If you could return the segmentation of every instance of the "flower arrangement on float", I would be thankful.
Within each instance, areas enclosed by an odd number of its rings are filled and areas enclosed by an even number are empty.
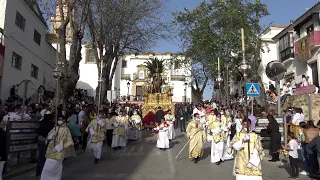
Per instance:
[[[144,118],[143,116],[143,120],[142,123],[143,121],[143,126],[147,128],[149,128],[153,127],[154,121],[155,123],[156,115],[152,112],[150,111]]]

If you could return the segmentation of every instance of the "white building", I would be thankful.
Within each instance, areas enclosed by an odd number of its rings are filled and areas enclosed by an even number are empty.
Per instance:
[[[165,70],[162,76],[165,80],[165,82],[173,87],[173,93],[172,102],[184,102],[185,100],[188,102],[192,102],[191,88],[190,84],[191,80],[191,72],[189,67],[186,67],[180,63],[182,61],[186,58],[183,56],[178,56],[176,57],[170,53],[164,53],[162,54],[150,54],[128,55],[124,56],[121,62],[121,71],[120,92],[120,96],[125,96],[129,95],[136,98],[142,97],[142,87],[147,81],[147,71],[144,65],[145,62],[151,59],[156,58],[161,60],[165,60]],[[179,61],[174,61],[173,58],[179,59]]]
[[[79,70],[80,76],[79,80],[77,84],[77,88],[86,89],[89,94],[90,95],[95,97],[96,88],[98,87],[98,82],[99,78],[98,73],[98,69],[95,58],[93,52],[90,47],[86,46],[88,45],[83,45],[82,48],[82,60],[80,63]],[[111,90],[107,95],[109,99],[115,99],[120,96],[119,95],[120,84],[121,70],[121,58],[116,65],[116,71],[113,77]],[[112,69],[114,65],[114,63],[111,68]]]
[[[266,75],[265,71],[266,65],[270,62],[278,59],[278,52],[277,41],[272,39],[275,36],[281,32],[286,26],[282,25],[271,25],[260,34],[260,38],[262,42],[262,49],[260,52],[261,64],[260,62],[259,73],[263,84],[265,89],[268,89],[269,82],[271,81]],[[231,83],[230,89],[231,87],[230,94],[234,95],[237,89],[239,94],[242,94],[244,90],[244,83],[240,84],[240,81],[235,82],[233,80]],[[272,82],[273,84],[276,82]]]
[[[1,9],[0,12],[0,26],[4,31],[4,39],[3,43],[5,47],[5,54],[4,61],[0,61],[0,72],[1,80],[0,78],[1,90],[1,99],[6,100],[10,95],[10,90],[13,85],[19,84],[24,80],[31,80],[34,85],[33,90],[36,92],[40,85],[44,85],[47,90],[53,90],[55,86],[55,82],[52,76],[52,72],[56,58],[56,50],[47,42],[45,38],[47,30],[47,26],[38,6],[35,1],[27,0],[0,0]]]
[[[190,85],[191,77],[191,73],[187,68],[182,66],[178,63],[172,63],[173,55],[169,53],[163,54],[143,54],[137,55],[131,54],[125,55],[119,59],[113,79],[112,86],[112,92],[108,92],[108,99],[112,99],[126,97],[129,95],[133,101],[136,100],[141,100],[142,96],[142,87],[147,81],[147,70],[143,64],[151,58],[156,58],[166,60],[164,76],[167,83],[173,86],[173,93],[172,102],[185,102],[185,88],[186,90],[186,100],[190,102],[192,101],[191,94],[191,89]],[[98,85],[98,71],[96,63],[94,56],[90,50],[83,45],[82,54],[83,59],[80,64],[80,78],[77,85],[78,88],[86,89],[94,95],[96,89]],[[177,57],[183,60],[184,58],[182,55]]]

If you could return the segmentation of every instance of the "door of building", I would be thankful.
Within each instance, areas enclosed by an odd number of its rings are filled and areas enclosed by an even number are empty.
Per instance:
[[[142,97],[143,93],[142,95],[142,86],[136,86],[136,96],[138,97]]]
[[[310,65],[312,70],[312,76],[313,80],[312,78],[312,84],[316,86],[319,86],[318,71],[317,66],[317,62],[314,63]]]

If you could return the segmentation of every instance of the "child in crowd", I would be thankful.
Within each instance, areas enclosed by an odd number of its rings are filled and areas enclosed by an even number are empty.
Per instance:
[[[289,141],[289,143],[285,146],[283,146],[283,149],[287,151],[288,151],[289,156],[289,160],[292,171],[291,174],[291,179],[299,179],[299,164],[298,153],[298,149],[299,145],[296,139],[295,138],[294,134],[291,132],[290,131],[288,135]]]

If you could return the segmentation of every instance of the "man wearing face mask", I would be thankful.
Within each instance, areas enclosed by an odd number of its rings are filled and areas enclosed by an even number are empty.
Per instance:
[[[74,146],[71,134],[69,130],[66,125],[66,119],[65,117],[60,115],[57,119],[58,119],[57,125],[50,131],[47,137],[47,143],[48,145],[46,155],[46,161],[42,171],[41,178],[41,180],[57,180],[61,179],[62,175],[63,163],[64,158],[68,158],[68,154],[67,153],[69,148],[74,150]]]
[[[187,136],[190,140],[189,147],[189,158],[191,158],[194,162],[196,165],[200,159],[203,155],[203,147],[204,143],[206,140],[206,134],[203,128],[202,129],[202,125],[200,122],[200,118],[198,113],[195,113],[194,116],[194,120],[189,123],[186,130],[187,134]]]
[[[103,111],[100,111],[98,117],[98,118],[93,119],[88,126],[86,130],[90,135],[90,138],[88,142],[90,144],[87,146],[87,150],[92,150],[93,154],[95,158],[94,162],[96,165],[99,161],[101,157],[102,148],[103,142],[105,138],[106,129],[105,118],[106,120],[106,115],[104,115]]]
[[[234,166],[234,175],[236,176],[236,180],[262,180],[262,172],[261,163],[265,154],[264,153],[261,143],[260,138],[257,134],[249,130],[249,133],[247,127],[251,127],[251,123],[250,119],[244,119],[242,122],[243,129],[240,133],[236,134],[231,143],[231,147],[236,151]],[[230,155],[232,153],[231,148],[229,151]]]

